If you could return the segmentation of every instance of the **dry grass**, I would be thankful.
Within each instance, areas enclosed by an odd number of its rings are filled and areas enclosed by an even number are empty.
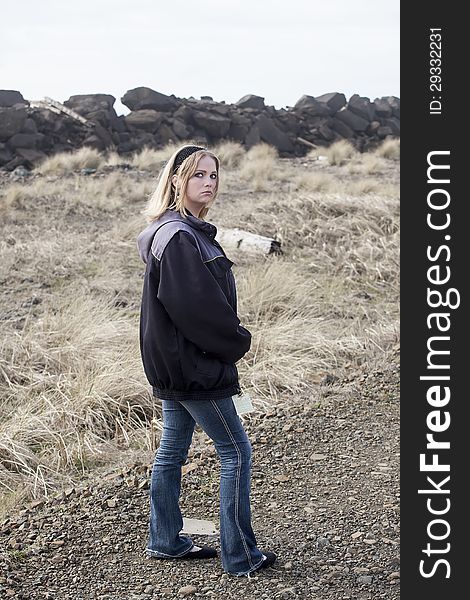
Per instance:
[[[4,235],[0,243],[0,277],[5,284],[0,299],[3,314],[0,361],[0,496],[6,511],[24,500],[49,494],[60,486],[136,455],[150,456],[153,443],[150,421],[156,410],[141,366],[138,343],[138,322],[143,266],[138,257],[134,239],[146,223],[140,213],[155,185],[157,165],[174,151],[170,146],[160,152],[149,151],[127,160],[135,169],[98,172],[91,177],[69,172],[76,167],[69,155],[44,175],[42,171],[23,184],[6,182],[0,187]],[[279,159],[274,149],[259,144],[246,153],[237,144],[215,147],[225,166],[221,177],[225,188],[208,218],[220,226],[235,227],[280,239],[285,254],[258,259],[227,253],[235,259],[241,320],[253,333],[252,350],[238,363],[242,384],[260,404],[308,398],[327,372],[346,373],[362,364],[380,364],[398,343],[399,243],[399,205],[396,162],[379,155],[353,155],[337,164],[312,161]],[[117,157],[109,154],[99,165],[121,164]]]
[[[400,138],[394,139],[388,139],[384,140],[380,146],[375,150],[375,155],[386,159],[399,160],[400,156]]]
[[[211,149],[220,160],[222,169],[233,169],[239,167],[246,154],[244,147],[240,143],[228,141],[228,142],[220,143]]]
[[[51,174],[64,174],[75,170],[87,168],[97,169],[105,164],[105,158],[101,153],[94,149],[87,147],[83,147],[76,151],[68,153],[59,153],[44,160],[35,170],[35,171],[44,175]]]
[[[357,152],[352,144],[347,140],[340,140],[327,147],[310,151],[308,155],[309,158],[317,158],[320,156],[326,156],[329,164],[336,166],[341,166],[349,159],[350,159],[357,154]]]

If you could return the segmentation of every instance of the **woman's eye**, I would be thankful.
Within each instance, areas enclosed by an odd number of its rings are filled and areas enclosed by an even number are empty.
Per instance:
[[[213,179],[217,179],[217,174],[211,174],[211,178]]]

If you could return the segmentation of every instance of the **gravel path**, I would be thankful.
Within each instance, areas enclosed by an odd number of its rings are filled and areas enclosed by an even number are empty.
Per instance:
[[[236,578],[224,573],[219,559],[200,561],[155,561],[144,556],[148,518],[148,480],[151,464],[143,464],[88,482],[85,488],[68,490],[44,503],[37,502],[0,524],[0,597],[5,598],[72,600],[126,600],[192,597],[222,599],[253,597],[263,599],[356,600],[399,599],[399,507],[398,484],[399,442],[398,365],[393,359],[380,370],[356,372],[346,379],[329,378],[306,399],[286,398],[286,402],[265,412],[242,417],[253,446],[252,501],[253,525],[260,548],[277,552],[277,565],[251,577]],[[195,467],[183,476],[181,505],[184,516],[211,520],[218,525],[218,459],[211,441],[197,428],[188,462]],[[218,537],[192,536],[196,543],[209,543],[219,550]]]

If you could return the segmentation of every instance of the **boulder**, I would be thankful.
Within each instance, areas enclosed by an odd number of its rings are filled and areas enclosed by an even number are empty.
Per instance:
[[[383,122],[383,126],[388,127],[392,130],[392,135],[396,136],[400,136],[400,121],[395,117],[390,117],[392,118],[384,119]]]
[[[392,109],[392,115],[397,118],[400,119],[400,100],[398,97],[392,96],[382,98],[386,100]]]
[[[379,121],[372,121],[366,131],[367,134],[370,135],[374,136],[377,132],[381,124]]]
[[[47,156],[45,153],[35,149],[17,148],[15,150],[16,156],[20,158],[24,162],[20,163],[29,167],[27,168],[32,168],[43,160],[47,158]]]
[[[127,91],[121,99],[120,101],[132,111],[145,109],[149,109],[166,112],[176,110],[180,105],[180,103],[174,95],[168,96],[155,91],[147,87],[139,87]]]
[[[379,138],[383,138],[394,135],[393,134],[393,132],[391,128],[387,126],[382,126],[378,128],[377,133],[377,134]]]
[[[348,126],[345,122],[339,119],[335,115],[331,122],[331,128],[339,134],[343,138],[349,139],[354,137],[354,132],[352,128]]]
[[[125,116],[124,119],[127,127],[131,130],[141,130],[152,133],[155,133],[161,124],[162,123],[163,115],[155,110],[151,109],[139,109],[132,112]]]
[[[357,132],[361,132],[366,131],[369,124],[369,121],[358,115],[347,108],[343,108],[335,114],[334,119],[342,122],[354,131]]]
[[[107,94],[93,94],[73,95],[68,100],[63,103],[66,107],[70,108],[79,114],[83,116],[93,112],[102,110],[107,111],[113,110],[113,105],[116,100],[114,96]]]
[[[286,133],[277,127],[273,120],[262,114],[257,117],[256,122],[261,140],[277,148],[283,152],[289,152],[293,151],[293,145],[290,139]]]
[[[2,166],[8,163],[13,158],[13,154],[9,147],[5,144],[1,142],[0,143],[0,166]]]
[[[35,122],[32,118],[28,117],[25,122],[21,131],[21,133],[37,133],[38,131],[37,126]]]
[[[22,148],[35,149],[42,146],[43,140],[44,142],[45,135],[41,133],[17,133],[9,139],[7,143],[9,147],[13,149]]]
[[[375,107],[373,103],[371,103],[369,98],[365,97],[361,97],[357,94],[355,94],[349,99],[347,108],[355,114],[369,122],[373,121],[375,116]]]
[[[110,121],[109,126],[111,130],[119,133],[124,132],[128,130],[125,119],[125,115],[121,115],[116,117],[111,117]]]
[[[255,145],[260,143],[261,139],[258,126],[257,124],[253,124],[246,136],[244,141],[247,148],[250,148]]]
[[[251,108],[259,110],[263,110],[265,107],[264,97],[256,96],[258,95],[249,94],[244,96],[235,103],[237,107],[244,108]]]
[[[171,127],[177,137],[182,140],[188,139],[190,135],[190,128],[181,120],[177,118],[173,118],[171,123]]]
[[[194,123],[213,138],[218,139],[223,138],[230,128],[230,119],[221,115],[210,112],[202,111],[195,111],[192,116]]]
[[[232,122],[226,136],[228,139],[237,141],[243,143],[250,130],[251,126],[249,125],[245,125],[237,124]]]
[[[178,138],[171,126],[164,122],[159,128],[154,137],[157,144],[164,145],[178,141]]]
[[[388,98],[378,98],[374,100],[375,113],[377,117],[384,118],[388,118],[392,116],[392,108],[387,99]]]
[[[331,93],[324,94],[315,98],[319,102],[327,107],[330,115],[334,115],[338,111],[344,106],[346,105],[346,98],[344,94],[335,92]]]
[[[295,104],[293,110],[299,112],[308,113],[309,116],[326,116],[330,114],[328,108],[325,104],[318,101],[312,96],[307,95],[303,95]]]
[[[9,138],[22,130],[27,118],[27,112],[25,107],[13,106],[15,107],[10,107],[0,108],[0,141],[5,141]]]
[[[18,91],[12,90],[0,90],[0,107],[11,107],[17,104],[29,105],[29,102],[23,98],[22,94]]]

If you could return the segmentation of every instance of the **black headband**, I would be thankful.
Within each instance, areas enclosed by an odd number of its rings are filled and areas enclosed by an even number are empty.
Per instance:
[[[181,165],[189,156],[198,151],[202,150],[206,150],[206,148],[197,146],[186,146],[178,152],[175,158],[173,165],[173,172],[174,174]]]

